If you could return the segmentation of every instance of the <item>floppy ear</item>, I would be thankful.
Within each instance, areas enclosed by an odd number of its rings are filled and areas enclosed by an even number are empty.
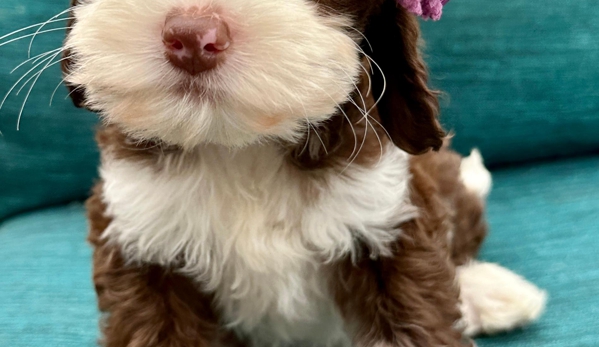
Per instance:
[[[80,108],[85,107],[85,90],[80,86],[71,84],[65,81],[65,84],[69,91],[69,95],[71,98],[75,106]],[[62,53],[62,57],[61,66],[64,79],[70,72],[73,61],[72,62],[73,57],[70,49],[64,49]],[[69,13],[70,18],[67,22],[66,36],[68,37],[71,29],[70,29],[75,23],[73,8],[79,4],[80,0],[71,0],[70,4],[71,10]]]
[[[419,49],[420,30],[417,18],[400,6],[396,5],[396,0],[387,0],[383,5],[380,13],[371,18],[365,35],[372,47],[371,57],[379,66],[384,74],[384,79],[381,73],[374,65],[373,82],[373,89],[375,100],[383,94],[377,107],[381,122],[396,145],[411,154],[421,154],[431,149],[438,150],[442,145],[445,134],[437,119],[439,108],[436,92],[429,89],[427,85],[428,73]],[[386,89],[382,90],[385,78],[386,82]]]

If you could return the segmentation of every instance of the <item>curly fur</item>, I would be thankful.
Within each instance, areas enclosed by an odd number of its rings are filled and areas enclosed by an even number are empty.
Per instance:
[[[420,51],[420,33],[417,20],[393,0],[126,0],[72,0],[74,18],[65,46],[63,68],[75,104],[96,111],[105,122],[97,137],[102,155],[101,179],[87,205],[91,228],[89,240],[94,247],[94,277],[100,310],[104,311],[101,343],[106,347],[271,346],[470,346],[469,334],[512,328],[538,318],[545,295],[507,270],[472,262],[486,233],[482,197],[488,193],[490,179],[480,160],[464,161],[448,149],[439,123],[437,93],[427,86],[428,73]],[[193,79],[168,65],[158,36],[168,11],[188,6],[216,12],[230,25],[233,41],[228,58],[215,70]],[[510,291],[479,292],[481,276],[512,285]],[[497,302],[506,304],[501,316],[488,314]],[[510,293],[510,300],[501,301],[502,293]]]

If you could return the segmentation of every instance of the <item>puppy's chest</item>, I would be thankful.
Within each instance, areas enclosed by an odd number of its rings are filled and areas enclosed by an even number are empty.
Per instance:
[[[327,332],[321,341],[343,340],[343,326],[328,292],[328,280],[321,263],[350,255],[355,249],[357,240],[368,243],[373,252],[386,253],[388,244],[398,235],[393,226],[413,216],[413,210],[407,201],[407,159],[403,153],[394,151],[388,153],[376,169],[348,169],[342,175],[334,171],[310,175],[290,167],[275,148],[261,147],[232,153],[218,148],[205,149],[195,154],[162,158],[160,169],[139,162],[112,159],[105,154],[101,172],[104,183],[104,200],[112,222],[104,235],[119,244],[128,259],[170,266],[176,265],[200,283],[206,290],[214,292],[223,317],[233,326],[266,340],[284,340],[313,335],[314,327]]]

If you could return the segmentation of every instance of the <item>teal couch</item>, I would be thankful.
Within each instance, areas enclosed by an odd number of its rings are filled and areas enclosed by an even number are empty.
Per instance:
[[[443,100],[443,123],[455,133],[454,146],[465,154],[471,147],[479,147],[494,175],[494,189],[487,204],[491,233],[480,256],[487,261],[499,262],[548,290],[550,297],[546,313],[538,323],[515,332],[477,339],[479,346],[599,347],[599,234],[599,156],[593,154],[599,149],[599,9],[595,0],[574,1],[568,6],[561,0],[530,1],[454,0],[447,7],[443,21],[423,23],[424,35],[428,43],[427,54],[433,77],[432,83],[448,94]],[[11,95],[0,111],[0,294],[0,347],[96,347],[98,314],[90,277],[91,249],[86,243],[86,223],[82,204],[94,179],[98,156],[93,141],[94,115],[73,108],[63,88],[59,88],[52,105],[48,106],[52,92],[61,79],[58,67],[53,65],[38,81],[24,110],[18,133],[15,128],[27,87],[18,95]],[[26,25],[43,21],[66,7],[68,0],[53,2],[43,0],[3,0],[0,4],[0,34]],[[0,48],[0,97],[32,66],[30,64],[9,76],[10,70],[27,57],[27,39]],[[40,35],[33,47],[34,55],[59,47],[62,39],[62,31]]]

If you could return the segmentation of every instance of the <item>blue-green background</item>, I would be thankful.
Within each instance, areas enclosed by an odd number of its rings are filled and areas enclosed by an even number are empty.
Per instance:
[[[480,148],[488,164],[494,169],[495,187],[488,204],[488,213],[492,231],[481,254],[483,259],[503,264],[548,290],[550,298],[546,313],[538,323],[513,333],[478,339],[479,346],[550,347],[599,346],[599,265],[597,228],[599,220],[599,156],[593,156],[599,148],[599,5],[595,0],[561,1],[555,0],[533,1],[451,0],[441,21],[423,23],[427,57],[432,73],[432,84],[446,92],[443,102],[443,123],[455,132],[454,146],[463,153],[475,146]],[[93,140],[93,129],[97,121],[94,115],[75,109],[60,88],[52,107],[48,107],[50,96],[61,78],[58,66],[53,66],[40,78],[24,111],[20,132],[16,131],[17,118],[25,94],[11,96],[0,112],[0,224],[0,347],[79,347],[96,345],[98,317],[90,274],[90,249],[85,242],[86,224],[80,201],[87,195],[95,176],[97,153]],[[68,1],[24,0],[3,0],[0,4],[0,34],[44,20],[66,8]],[[28,40],[0,47],[0,98],[29,67],[8,75],[11,69],[26,58]],[[60,46],[63,32],[45,34],[36,39],[34,55]]]

